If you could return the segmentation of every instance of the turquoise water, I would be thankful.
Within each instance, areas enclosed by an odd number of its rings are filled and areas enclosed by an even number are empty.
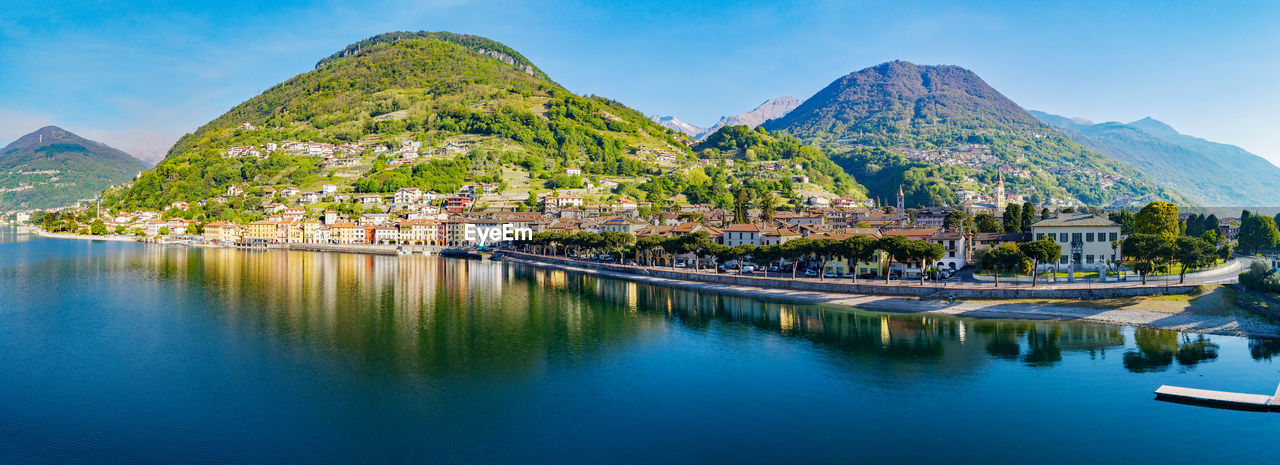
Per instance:
[[[168,248],[127,243],[34,239],[0,227],[0,463],[852,463],[1211,463],[1276,456],[1280,414],[1217,410],[1153,401],[1152,391],[1162,384],[1271,394],[1280,380],[1280,342],[1086,324],[971,319],[866,312],[703,294],[499,263],[431,258]]]

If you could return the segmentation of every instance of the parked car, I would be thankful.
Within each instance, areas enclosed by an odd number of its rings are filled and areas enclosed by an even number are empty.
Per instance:
[[[873,273],[864,273],[857,276],[858,279],[874,279],[879,276]]]
[[[741,271],[744,274],[748,274],[753,273],[756,269],[757,268],[753,265],[743,265]]]
[[[676,268],[686,268],[687,266],[687,264],[683,262],[676,262],[673,267]]]
[[[839,277],[839,273],[835,271],[827,271],[822,274],[826,278],[837,278]]]
[[[818,275],[817,271],[813,269],[808,269],[804,271],[804,276],[807,277],[817,277]]]

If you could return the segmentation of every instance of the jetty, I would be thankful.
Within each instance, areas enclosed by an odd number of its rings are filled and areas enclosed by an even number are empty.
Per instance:
[[[1264,411],[1280,411],[1280,404],[1275,401],[1280,396],[1280,385],[1272,396],[1263,395],[1199,389],[1162,385],[1155,391],[1156,399],[1172,402],[1209,407],[1241,410]]]

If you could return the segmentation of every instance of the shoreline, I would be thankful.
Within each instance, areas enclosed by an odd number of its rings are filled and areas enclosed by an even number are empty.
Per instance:
[[[1216,315],[1188,310],[1173,312],[1127,308],[1102,308],[1074,303],[1083,301],[1067,299],[1000,299],[962,298],[949,301],[906,296],[859,294],[823,291],[770,288],[648,276],[505,256],[494,256],[495,261],[581,273],[672,288],[794,303],[829,305],[846,308],[898,313],[914,313],[942,315],[964,318],[1037,320],[1046,321],[1073,321],[1152,328],[1195,333],[1280,338],[1280,325],[1269,321],[1260,315],[1249,313],[1250,319],[1237,315]],[[115,236],[90,236],[50,233],[34,228],[27,229],[40,237],[57,239],[100,240],[141,243],[151,245],[192,247],[196,244],[171,244],[137,241],[131,237]],[[302,251],[325,253],[351,253],[377,255],[368,249],[332,250],[302,250],[281,247],[273,250]],[[225,245],[198,245],[202,247],[239,248]]]
[[[1066,305],[1069,301],[1043,303],[1012,300],[959,299],[949,301],[897,296],[857,294],[766,288],[707,282],[681,280],[616,272],[503,256],[494,260],[523,265],[561,270],[680,289],[806,304],[834,305],[839,307],[895,313],[921,313],[965,318],[1075,321],[1152,328],[1195,333],[1280,338],[1280,326],[1259,315],[1248,314],[1257,318],[1243,318],[1231,315],[1212,315],[1188,310],[1174,313],[1151,310],[1120,308],[1095,308],[1083,305]]]

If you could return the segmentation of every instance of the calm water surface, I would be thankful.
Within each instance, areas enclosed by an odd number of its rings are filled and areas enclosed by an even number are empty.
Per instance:
[[[434,463],[1219,463],[1280,457],[1280,414],[1215,410],[1153,401],[1152,390],[1163,384],[1270,394],[1280,380],[1280,342],[1095,325],[882,314],[703,294],[498,263],[410,257],[165,248],[128,243],[37,239],[0,227],[0,463],[366,463],[391,462]]]

